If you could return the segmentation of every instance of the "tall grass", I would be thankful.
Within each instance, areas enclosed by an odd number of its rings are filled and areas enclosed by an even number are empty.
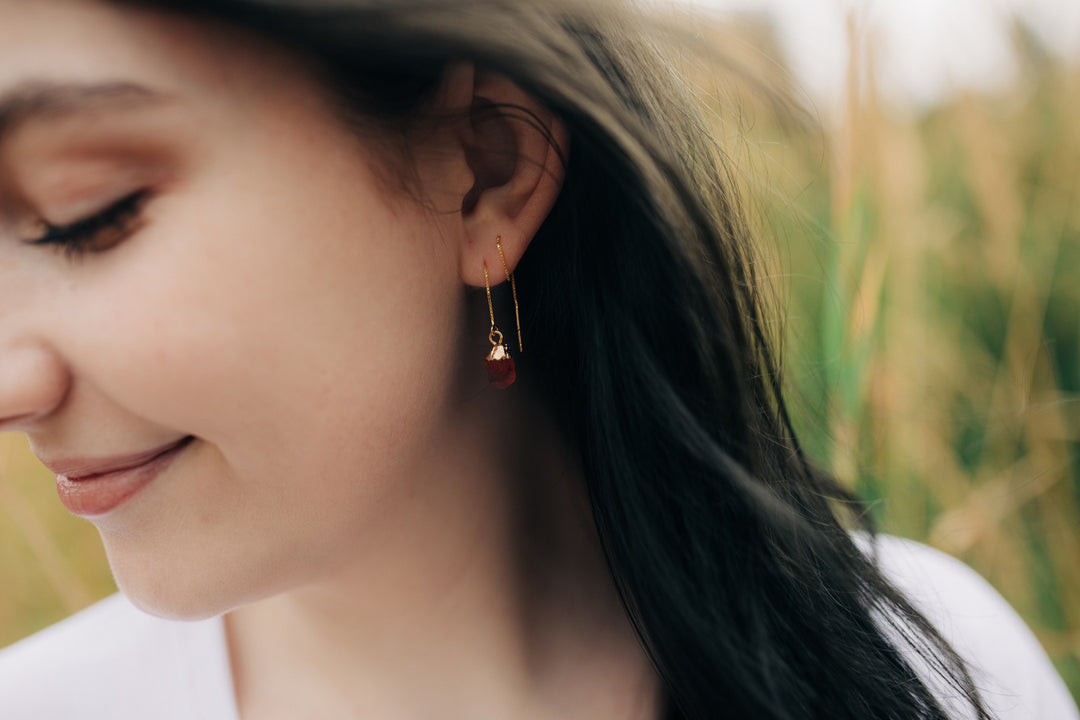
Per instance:
[[[873,512],[884,530],[926,542],[970,563],[1004,595],[1032,627],[1076,696],[1080,697],[1080,307],[1080,69],[1054,60],[1019,26],[1015,35],[1024,70],[1015,85],[994,96],[959,95],[920,117],[901,114],[884,105],[874,84],[873,56],[852,23],[847,99],[842,113],[822,129],[782,130],[767,121],[748,133],[764,156],[752,191],[763,210],[765,249],[784,295],[786,359],[801,438],[812,454],[873,503]]]
[[[846,110],[824,131],[754,119],[752,98],[713,97],[720,132],[751,139],[765,183],[750,188],[761,210],[765,254],[773,260],[785,303],[783,337],[800,435],[810,452],[869,499],[884,530],[927,542],[968,562],[1001,591],[1033,628],[1076,695],[1080,697],[1080,314],[1080,72],[1053,61],[1020,32],[1024,72],[1016,86],[995,97],[959,96],[919,118],[903,117],[882,106],[872,81],[872,62],[854,41]],[[30,457],[22,437],[0,435],[0,647],[116,590],[92,525],[67,514],[56,500],[50,475]]]

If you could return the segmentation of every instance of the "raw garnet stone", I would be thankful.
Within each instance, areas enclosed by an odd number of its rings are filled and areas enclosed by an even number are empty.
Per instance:
[[[498,389],[505,389],[514,383],[516,379],[516,370],[514,360],[508,356],[498,359],[486,359],[486,365],[490,384]]]

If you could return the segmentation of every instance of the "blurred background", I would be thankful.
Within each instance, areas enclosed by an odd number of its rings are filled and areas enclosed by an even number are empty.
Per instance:
[[[996,587],[1032,627],[1076,697],[1080,697],[1080,222],[1080,4],[1056,0],[694,0],[688,4],[704,30],[742,84],[699,78],[699,88],[725,138],[760,230],[766,275],[778,295],[787,379],[800,438],[813,456],[873,503],[873,515],[884,531],[924,541],[969,563]],[[789,91],[808,112],[787,111],[763,101],[759,81]]]
[[[876,0],[683,0],[679,11],[692,13],[704,37],[721,49],[732,76],[725,79],[691,61],[687,66],[727,145],[762,237],[763,277],[779,292],[777,335],[782,339],[795,422],[810,453],[871,501],[881,529],[929,543],[971,564],[1003,594],[1034,630],[1073,692],[1080,699],[1080,5],[1059,0]],[[0,646],[6,645],[116,591],[96,532],[91,524],[70,515],[58,502],[51,476],[29,453],[21,435],[0,435]],[[803,109],[776,108],[749,79],[764,82],[796,98]]]

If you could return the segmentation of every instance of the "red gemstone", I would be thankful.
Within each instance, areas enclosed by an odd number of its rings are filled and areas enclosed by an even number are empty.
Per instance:
[[[508,356],[500,359],[486,359],[486,365],[488,374],[491,385],[498,389],[505,389],[515,382],[516,378],[516,370],[514,360]]]

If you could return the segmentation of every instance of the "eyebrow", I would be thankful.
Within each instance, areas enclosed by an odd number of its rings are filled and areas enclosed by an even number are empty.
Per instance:
[[[88,84],[30,81],[0,95],[0,142],[17,127],[31,120],[44,119],[64,119],[82,114],[107,110],[133,109],[160,103],[165,99],[163,95],[139,84],[123,81]]]

